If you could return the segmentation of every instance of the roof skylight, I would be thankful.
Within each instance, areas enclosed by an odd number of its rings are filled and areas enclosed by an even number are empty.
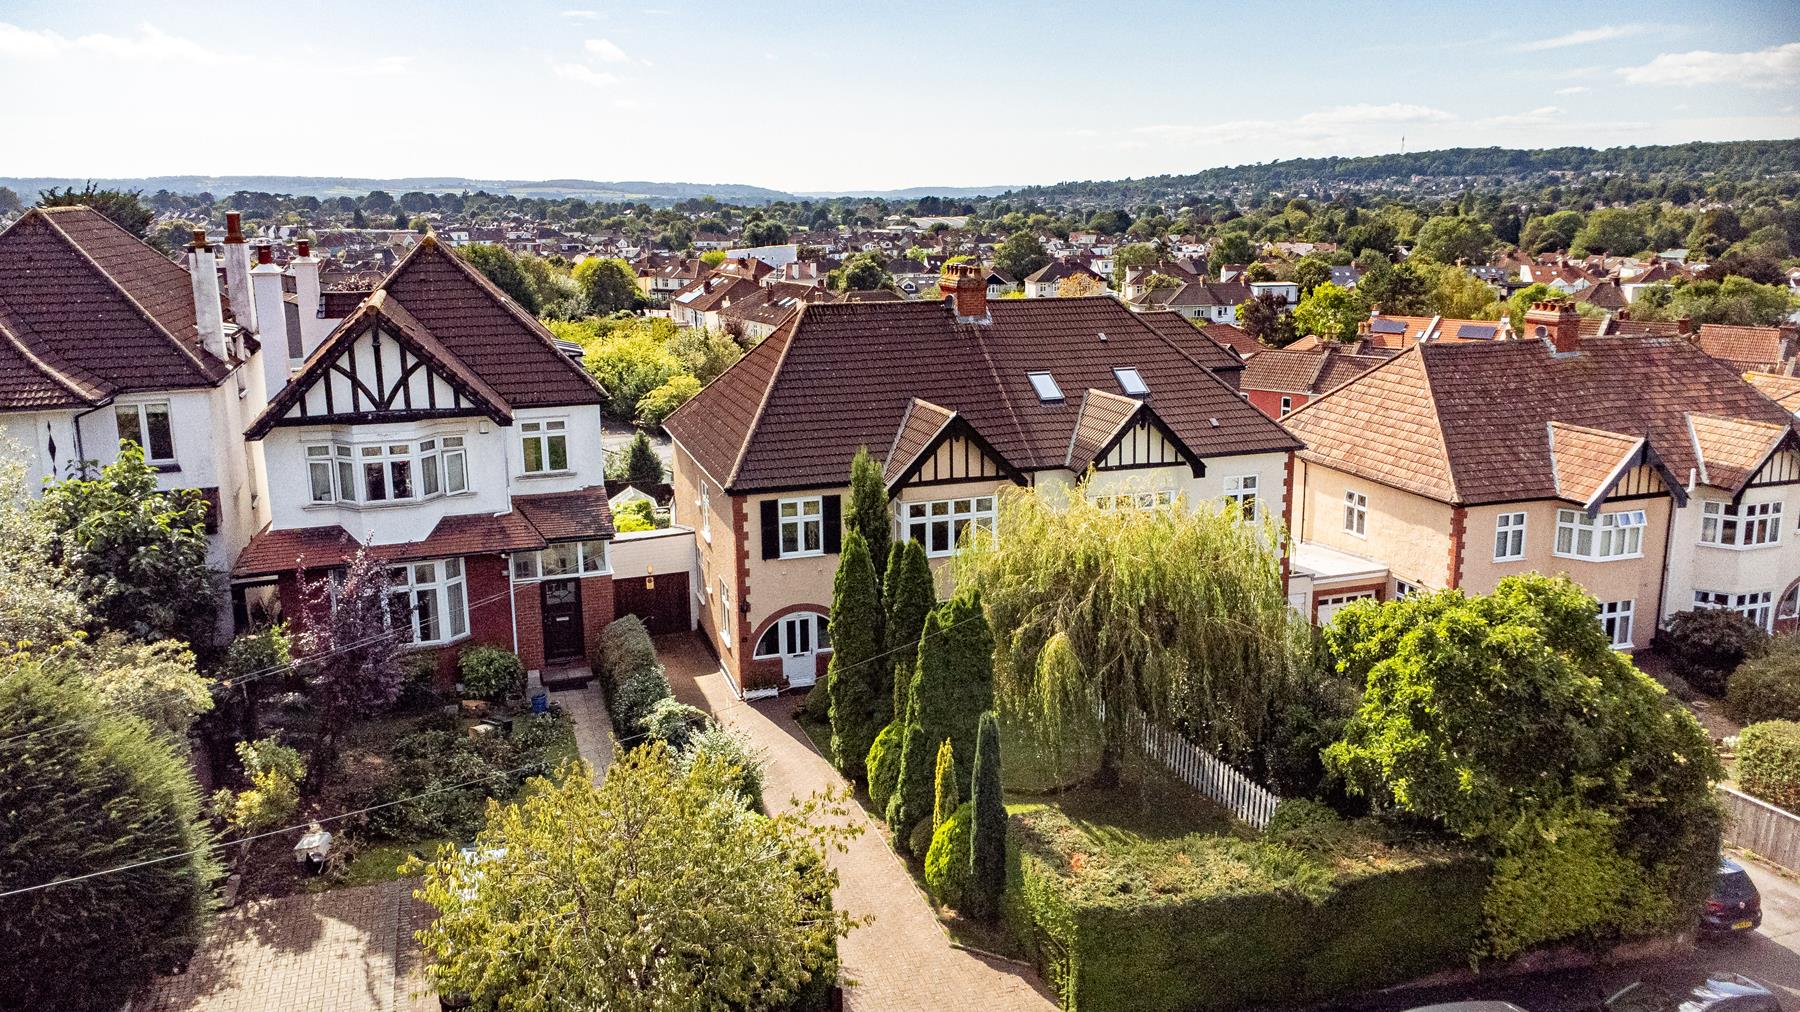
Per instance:
[[[1136,368],[1128,367],[1119,367],[1112,370],[1123,392],[1129,396],[1140,397],[1149,392],[1147,385]]]
[[[1047,372],[1034,372],[1026,374],[1041,402],[1048,403],[1063,401],[1063,394],[1051,373]]]

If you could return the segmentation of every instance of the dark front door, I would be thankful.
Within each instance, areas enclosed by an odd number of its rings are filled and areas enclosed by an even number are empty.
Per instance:
[[[580,588],[578,579],[564,580],[546,580],[542,582],[542,613],[544,628],[544,653],[547,661],[575,658],[583,655]]]

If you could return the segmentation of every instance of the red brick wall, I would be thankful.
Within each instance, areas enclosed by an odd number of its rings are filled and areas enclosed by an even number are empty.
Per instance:
[[[1466,536],[1467,510],[1461,507],[1455,507],[1452,512],[1450,534],[1450,544],[1446,587],[1452,589],[1460,587]]]
[[[599,637],[602,631],[615,615],[614,580],[611,574],[582,578],[581,583],[581,598],[583,637],[589,664],[597,669]]]
[[[1282,417],[1280,407],[1281,398],[1285,396],[1291,398],[1290,410],[1295,410],[1308,402],[1309,398],[1306,394],[1299,394],[1247,389],[1243,391],[1247,396],[1249,403],[1270,418],[1278,419]]]
[[[518,628],[518,653],[525,670],[542,670],[545,662],[543,648],[543,623],[541,607],[541,590],[539,584],[532,582],[517,585],[515,596]]]

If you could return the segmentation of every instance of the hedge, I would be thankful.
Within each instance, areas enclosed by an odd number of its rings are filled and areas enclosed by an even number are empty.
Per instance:
[[[1284,843],[1214,836],[1189,856],[1212,887],[1203,891],[1160,891],[1135,869],[1096,884],[1071,867],[1095,855],[1065,855],[1050,844],[1064,815],[1045,808],[1028,819],[1013,818],[1003,913],[1014,934],[1037,958],[1069,1010],[1209,1010],[1318,1001],[1393,984],[1467,962],[1482,930],[1488,867],[1476,857],[1452,853],[1402,853],[1400,858],[1351,871],[1332,871],[1343,861],[1315,858]]]
[[[1800,723],[1789,721],[1770,721],[1746,727],[1739,738],[1737,753],[1737,781],[1744,791],[1765,801],[1790,810],[1800,809]]]
[[[1726,710],[1732,718],[1746,724],[1772,720],[1800,720],[1800,636],[1784,635],[1773,640],[1763,655],[1745,662],[1728,680]]]
[[[873,743],[866,759],[866,768],[868,776],[868,792],[874,810],[878,813],[885,813],[899,777],[904,724],[897,720],[885,726]]]
[[[644,733],[643,722],[660,701],[673,697],[672,690],[647,631],[638,617],[629,614],[605,626],[600,638],[601,677],[615,731],[628,744]]]
[[[1709,608],[1681,612],[1672,616],[1657,638],[1657,646],[1668,655],[1672,669],[1696,691],[1714,697],[1725,696],[1729,677],[1747,660],[1758,655],[1767,643],[1768,635],[1745,616],[1725,608]]]
[[[498,700],[519,689],[523,683],[524,668],[516,653],[483,643],[462,649],[458,657],[458,671],[465,690],[474,699]]]

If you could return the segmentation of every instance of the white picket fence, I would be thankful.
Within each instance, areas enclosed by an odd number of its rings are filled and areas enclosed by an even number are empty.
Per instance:
[[[1265,828],[1281,799],[1224,761],[1191,744],[1173,731],[1153,725],[1142,713],[1133,713],[1129,721],[1146,754],[1165,765],[1171,773],[1229,811],[1238,819],[1257,829]]]

